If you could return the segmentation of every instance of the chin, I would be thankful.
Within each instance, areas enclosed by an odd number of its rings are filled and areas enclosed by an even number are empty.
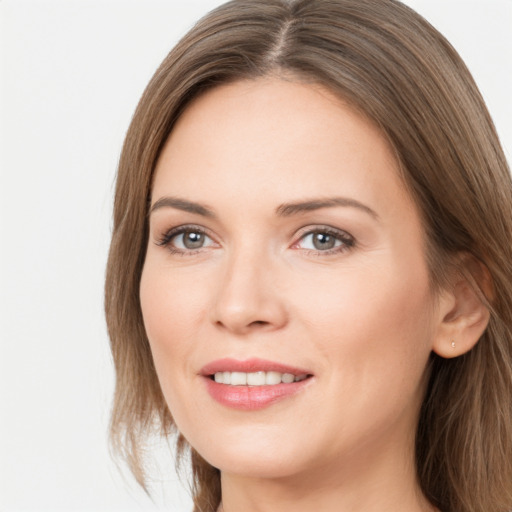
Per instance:
[[[252,428],[243,433],[239,434],[234,433],[217,436],[213,439],[191,439],[191,444],[202,457],[210,464],[223,472],[251,478],[282,478],[291,476],[299,472],[303,465],[307,466],[304,455],[306,451],[297,449],[301,444],[289,438],[287,443],[279,436],[270,436],[264,432],[256,432]],[[299,460],[298,453],[302,455]]]
[[[294,458],[283,458],[276,454],[243,454],[227,452],[228,453],[215,454],[210,458],[203,457],[211,464],[222,472],[228,474],[234,474],[241,477],[268,479],[277,479],[290,477],[295,475],[300,472],[300,466]]]

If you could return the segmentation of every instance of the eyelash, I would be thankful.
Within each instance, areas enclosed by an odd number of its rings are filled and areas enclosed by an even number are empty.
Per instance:
[[[170,230],[163,234],[163,235],[157,242],[158,247],[159,246],[165,247],[173,254],[185,256],[193,255],[202,250],[204,248],[184,250],[173,247],[171,243],[174,238],[182,234],[189,233],[197,233],[206,236],[210,238],[207,232],[202,228],[198,226],[194,225],[185,225],[170,229]]]
[[[319,234],[325,234],[333,237],[342,244],[338,246],[327,250],[304,249],[308,255],[313,255],[322,256],[343,253],[352,249],[356,243],[354,238],[348,233],[344,231],[325,226],[315,226],[300,234],[298,241],[293,244],[291,248],[295,247],[308,236]],[[211,239],[207,231],[199,226],[193,225],[184,225],[169,230],[155,243],[159,246],[166,247],[171,253],[183,256],[193,256],[205,248],[191,249],[185,250],[174,247],[171,243],[174,238],[185,233],[197,233],[205,236]]]
[[[292,247],[297,246],[299,242],[304,240],[307,236],[311,236],[317,234],[324,234],[333,237],[336,241],[340,241],[341,245],[327,250],[309,249],[302,249],[311,255],[323,256],[343,253],[354,248],[355,244],[355,238],[348,233],[342,230],[335,229],[327,226],[316,226],[312,228],[309,228],[299,235],[298,242],[295,242]]]

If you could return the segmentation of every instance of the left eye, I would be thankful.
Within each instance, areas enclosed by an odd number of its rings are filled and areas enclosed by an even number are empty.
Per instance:
[[[344,235],[340,233],[334,233],[327,231],[318,230],[305,234],[297,245],[298,246],[303,249],[319,251],[327,251],[344,246],[348,247],[353,245],[353,240],[348,235]]]

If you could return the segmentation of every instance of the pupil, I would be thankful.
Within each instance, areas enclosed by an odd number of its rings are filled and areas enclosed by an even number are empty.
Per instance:
[[[193,249],[202,247],[204,240],[204,234],[196,232],[186,232],[183,240],[184,246],[189,249]]]
[[[315,248],[320,250],[324,249],[330,249],[334,247],[335,243],[335,238],[330,235],[323,233],[315,233],[313,239],[313,244]]]

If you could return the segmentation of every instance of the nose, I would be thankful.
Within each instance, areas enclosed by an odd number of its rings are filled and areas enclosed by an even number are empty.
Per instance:
[[[272,331],[284,327],[288,321],[288,315],[284,293],[280,290],[278,265],[270,258],[255,253],[247,254],[251,251],[241,251],[225,261],[224,272],[219,276],[217,292],[214,297],[214,303],[212,307],[212,321],[217,327],[239,335],[248,334],[255,331]]]

